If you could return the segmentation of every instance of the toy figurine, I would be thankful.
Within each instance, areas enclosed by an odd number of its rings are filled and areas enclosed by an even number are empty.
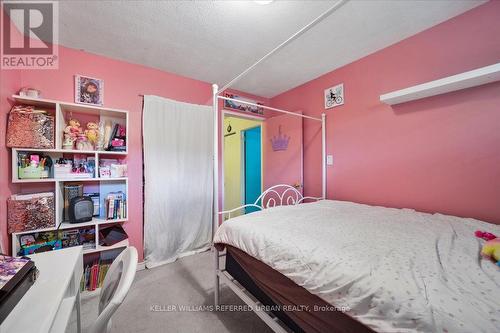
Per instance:
[[[77,139],[78,134],[82,133],[81,132],[80,123],[75,119],[70,119],[67,126],[66,126],[64,130],[64,134],[63,149],[67,149],[70,150],[75,148],[75,143]]]
[[[82,131],[81,126],[80,128],[80,123],[78,120],[74,119],[70,119],[69,122],[70,129],[71,133],[75,134],[75,136],[81,133]]]
[[[88,122],[86,126],[87,126],[87,129],[85,131],[85,135],[86,135],[88,139],[94,150],[95,148],[99,138],[98,124],[94,122]]]
[[[66,126],[65,130],[64,131],[64,140],[62,146],[63,144],[63,149],[70,150],[74,148],[74,139],[71,133],[71,131],[70,126]]]
[[[64,130],[64,134],[63,149],[65,149],[70,150],[75,148],[75,143],[79,134],[82,132],[79,121],[75,119],[70,119],[67,126],[66,126]]]
[[[79,133],[76,140],[76,149],[79,150],[83,150],[88,151],[93,150],[93,146],[89,141],[87,137],[84,133]]]

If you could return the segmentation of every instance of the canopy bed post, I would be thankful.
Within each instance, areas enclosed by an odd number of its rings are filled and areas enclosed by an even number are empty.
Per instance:
[[[326,114],[322,113],[321,117],[322,139],[322,196],[325,200],[326,198]]]
[[[218,188],[219,184],[218,165],[218,152],[219,138],[218,129],[219,125],[218,100],[218,87],[217,83],[212,85],[213,97],[213,105],[214,113],[213,117],[214,121],[214,139],[213,178],[213,230],[212,235],[214,235],[218,227],[219,217],[219,211]],[[214,254],[215,268],[215,272],[214,279],[215,277],[214,294],[214,303],[217,308],[219,304],[219,252],[214,246],[213,250]]]
[[[261,210],[280,205],[295,205],[300,204],[307,200],[317,200],[326,199],[326,115],[322,113],[321,118],[253,103],[219,95],[240,80],[261,63],[327,17],[345,4],[349,0],[339,0],[319,16],[269,52],[247,69],[219,89],[217,85],[213,83],[214,135],[214,168],[213,172],[214,186],[213,229],[214,237],[219,226],[219,217],[224,221],[224,217],[231,218],[231,213],[238,211],[246,207],[253,207]],[[287,184],[281,184],[275,185],[265,190],[253,204],[247,204],[230,210],[219,212],[219,202],[218,189],[219,183],[218,162],[219,126],[218,99],[226,101],[232,101],[251,106],[258,107],[271,111],[321,122],[322,138],[322,197],[306,197],[294,187]],[[230,287],[247,305],[251,306],[254,312],[275,332],[288,332],[279,323],[277,318],[259,307],[260,303],[243,287],[237,283],[225,267],[221,269],[219,261],[220,257],[225,257],[228,253],[222,253],[214,247],[215,274],[214,299],[216,310],[218,310],[220,298],[220,280]],[[222,170],[222,179],[224,179],[224,170]]]
[[[219,128],[218,100],[236,101],[247,105],[261,107],[268,110],[321,122],[322,134],[322,198],[307,197],[303,197],[301,192],[299,197],[295,200],[287,200],[286,204],[300,204],[304,199],[311,200],[326,199],[326,129],[325,125],[326,115],[323,113],[320,118],[301,114],[290,111],[259,105],[241,100],[236,100],[229,97],[219,96],[219,94],[229,88],[246,75],[259,64],[307,31],[345,4],[349,0],[339,0],[319,16],[269,52],[255,63],[229,82],[220,89],[217,84],[212,84],[213,94],[214,124],[214,135],[213,188],[213,236],[219,226],[219,216],[227,213],[229,218],[231,212],[244,208],[245,206],[239,207],[230,211],[219,212],[219,195],[218,197],[219,176],[218,172],[219,166],[218,160]],[[242,290],[232,280],[227,278],[225,270],[221,270],[219,260],[220,256],[225,256],[225,254],[220,255],[219,251],[214,247],[215,275],[214,302],[217,309],[219,304],[220,280],[222,278],[224,282],[230,286],[244,302],[254,307],[256,303],[244,295]],[[258,316],[262,318],[275,332],[285,332],[274,319],[272,319],[265,311],[254,310]],[[278,187],[285,187],[284,193],[291,190],[289,185],[279,183]],[[272,186],[271,188],[263,192],[261,196],[265,195],[270,190],[277,195],[277,193]],[[250,205],[262,209],[265,207],[258,207],[257,203]],[[281,196],[281,203],[283,203],[283,196]],[[270,205],[268,201],[266,208]]]
[[[302,28],[295,33],[286,40],[277,46],[237,76],[221,88],[218,92],[222,92],[234,85],[238,81],[245,76],[256,67],[274,54],[279,50],[286,46],[319,23],[338,9],[345,4],[349,0],[339,0],[324,12],[317,17],[312,21]]]

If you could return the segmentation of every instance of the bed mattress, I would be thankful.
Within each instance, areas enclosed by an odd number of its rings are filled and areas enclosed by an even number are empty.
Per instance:
[[[499,234],[500,227],[480,221],[437,214],[427,214],[408,209],[396,209],[376,207],[348,202],[324,200],[320,202],[272,208],[231,219],[223,223],[215,235],[215,243],[230,245],[241,250],[287,277],[298,285],[337,308],[347,308],[345,313],[378,332],[500,332],[500,268],[479,256],[482,241],[474,237],[474,230],[479,229]]]
[[[296,333],[321,333],[325,332],[346,333],[374,333],[374,331],[341,311],[337,311],[322,299],[296,284],[291,280],[271,267],[252,257],[240,250],[231,246],[226,246],[227,250],[225,269],[248,291],[272,312],[292,331]]]

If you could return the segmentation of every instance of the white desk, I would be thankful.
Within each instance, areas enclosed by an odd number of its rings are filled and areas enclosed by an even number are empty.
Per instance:
[[[64,332],[68,323],[73,310],[76,304],[78,333],[81,331],[80,316],[80,283],[83,272],[83,250],[81,246],[30,255],[40,273],[38,278],[0,326],[0,333],[47,333]]]

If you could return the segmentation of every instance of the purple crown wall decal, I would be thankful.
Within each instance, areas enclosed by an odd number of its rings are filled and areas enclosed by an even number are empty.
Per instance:
[[[283,134],[282,135],[281,129],[281,125],[279,125],[279,131],[278,136],[274,136],[270,139],[271,141],[273,151],[283,151],[287,150],[290,138],[291,137]]]

